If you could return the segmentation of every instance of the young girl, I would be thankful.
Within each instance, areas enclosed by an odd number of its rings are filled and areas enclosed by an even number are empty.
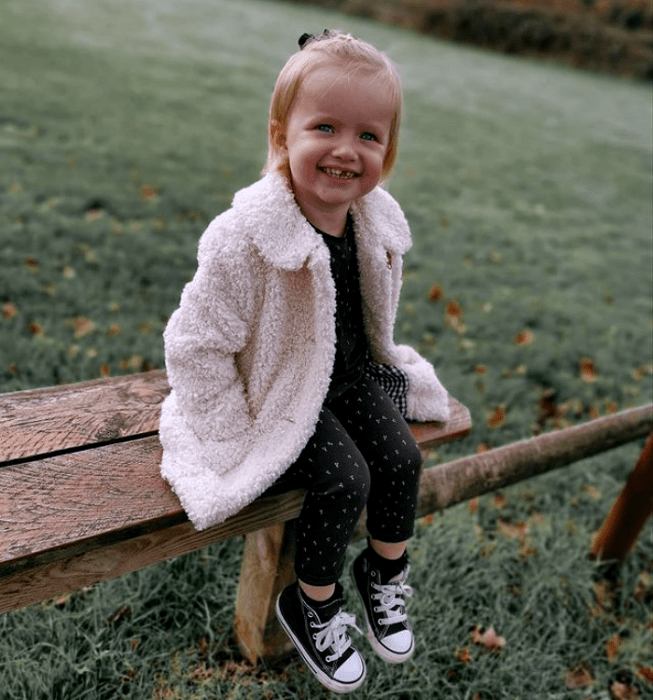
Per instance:
[[[166,365],[172,391],[163,405],[159,434],[164,448],[162,470],[197,529],[208,528],[238,511],[269,488],[305,488],[308,494],[297,522],[296,583],[282,592],[277,603],[277,616],[313,673],[329,689],[345,693],[358,687],[365,678],[365,663],[346,632],[356,619],[343,610],[342,572],[346,546],[362,511],[367,506],[368,547],[353,563],[353,577],[362,601],[370,643],[385,661],[402,662],[413,653],[414,641],[403,603],[408,594],[406,544],[413,532],[421,456],[405,420],[447,420],[448,398],[431,365],[410,347],[393,343],[393,329],[401,284],[402,256],[410,246],[410,231],[399,206],[379,184],[390,172],[396,157],[402,98],[398,72],[386,55],[363,41],[339,32],[327,31],[318,37],[305,35],[280,74],[271,100],[268,161],[263,179],[235,194],[232,207],[210,223],[199,244],[197,273],[185,289],[165,332]]]

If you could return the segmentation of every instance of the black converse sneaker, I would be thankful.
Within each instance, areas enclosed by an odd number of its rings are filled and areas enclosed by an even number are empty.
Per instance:
[[[384,578],[380,569],[373,562],[367,550],[357,557],[353,565],[353,574],[358,592],[363,603],[367,627],[367,635],[375,651],[386,661],[392,663],[400,663],[409,658],[414,650],[414,637],[405,610],[404,596],[412,596],[412,588],[405,583],[410,568],[405,555],[399,564],[402,568],[399,574]]]
[[[323,608],[319,604],[312,606],[301,593],[298,583],[294,583],[282,591],[277,600],[276,607],[277,617],[307,665],[319,681],[330,690],[341,693],[353,691],[363,683],[366,673],[366,668],[363,658],[353,645],[347,631],[348,625],[356,628],[355,617],[342,611],[343,598],[341,585],[337,583],[335,595]]]

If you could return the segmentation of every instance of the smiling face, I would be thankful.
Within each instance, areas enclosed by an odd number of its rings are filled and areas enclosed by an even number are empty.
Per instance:
[[[275,122],[271,123],[271,136],[287,154],[292,187],[298,204],[309,221],[322,230],[333,235],[343,235],[349,205],[356,199],[372,191],[381,179],[395,110],[389,88],[368,71],[360,70],[346,74],[341,67],[323,66],[316,69],[302,82],[285,125]]]

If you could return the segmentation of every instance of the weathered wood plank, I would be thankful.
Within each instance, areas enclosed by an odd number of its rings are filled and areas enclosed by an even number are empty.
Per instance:
[[[33,556],[42,552],[85,542],[90,548],[94,539],[102,538],[104,543],[112,533],[129,529],[147,529],[152,522],[159,521],[162,528],[167,521],[178,519],[182,509],[179,502],[160,475],[161,446],[156,436],[38,460],[0,468],[0,562]]]
[[[44,556],[12,563],[0,563],[0,613],[21,608],[51,597],[92,585],[207,546],[212,543],[244,535],[280,522],[296,518],[303,504],[304,492],[292,491],[278,496],[260,498],[223,523],[199,532],[187,521],[135,537],[130,536],[86,551],[62,550],[44,553]]]
[[[435,446],[464,438],[470,433],[471,425],[471,418],[468,408],[449,395],[450,419],[446,422],[413,422],[409,423],[412,432],[422,452],[426,452]]]
[[[169,390],[165,371],[155,371],[134,375],[41,389],[17,392],[0,395],[0,463],[42,455],[92,444],[109,442],[137,435],[150,434],[158,430],[160,405]]]

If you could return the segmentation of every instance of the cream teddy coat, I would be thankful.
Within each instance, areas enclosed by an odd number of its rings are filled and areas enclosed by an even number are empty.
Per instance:
[[[164,448],[161,469],[197,530],[217,524],[244,507],[268,488],[297,458],[314,431],[328,388],[335,354],[335,292],[327,246],[301,212],[287,183],[281,176],[270,174],[236,194],[231,208],[212,221],[199,242],[197,273],[183,290],[179,308],[172,314],[164,334],[166,363],[171,392],[162,405],[159,437]],[[400,207],[386,191],[378,187],[351,205],[358,250],[361,290],[365,328],[374,361],[400,367],[409,375],[408,418],[418,420],[447,420],[449,398],[430,364],[409,346],[394,344],[393,329],[401,285],[402,255],[411,245],[409,228]]]

